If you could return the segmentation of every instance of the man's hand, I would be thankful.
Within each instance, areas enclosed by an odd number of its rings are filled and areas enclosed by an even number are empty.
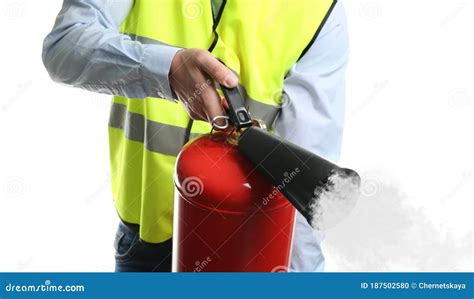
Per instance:
[[[235,74],[206,50],[198,49],[185,49],[177,52],[172,60],[169,77],[170,86],[174,91],[192,119],[211,122],[217,116],[221,116],[225,115],[223,107],[227,107],[225,100],[216,92],[214,81],[229,88],[237,87],[238,79]],[[222,126],[222,121],[217,123]]]

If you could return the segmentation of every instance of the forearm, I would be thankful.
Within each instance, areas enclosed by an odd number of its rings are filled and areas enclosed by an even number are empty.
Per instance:
[[[277,134],[311,151],[334,161],[338,160],[340,154],[344,117],[345,87],[345,70],[347,63],[349,48],[345,15],[340,2],[339,1],[315,42],[309,50],[291,70],[289,76],[285,79],[284,90],[288,97],[284,102],[284,105],[274,127]]]
[[[43,61],[52,79],[61,83],[89,90],[98,92],[135,98],[153,97],[172,98],[168,80],[168,73],[172,59],[178,48],[162,45],[144,45],[119,32],[119,26],[130,10],[133,0],[127,0],[115,1],[113,5],[107,4],[107,0],[66,0],[51,32],[45,39],[43,47]]]

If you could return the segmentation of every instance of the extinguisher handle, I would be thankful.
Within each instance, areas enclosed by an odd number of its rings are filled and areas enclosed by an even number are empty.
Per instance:
[[[250,114],[246,108],[244,104],[244,99],[241,93],[238,88],[228,88],[221,85],[221,88],[229,107],[226,111],[227,115],[229,116],[229,120],[235,128],[237,130],[248,127],[252,126],[253,123]]]

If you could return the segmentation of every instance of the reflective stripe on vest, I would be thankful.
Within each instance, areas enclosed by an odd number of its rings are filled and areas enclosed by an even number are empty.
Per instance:
[[[133,8],[121,28],[122,32],[141,43],[170,45],[185,48],[197,48],[208,49],[212,46],[211,53],[239,75],[240,86],[246,96],[246,103],[253,117],[264,120],[270,127],[278,114],[285,76],[313,41],[334,5],[335,0],[226,0],[136,0]],[[140,235],[143,240],[155,243],[167,240],[172,236],[173,196],[173,173],[176,156],[188,137],[210,132],[210,124],[196,120],[188,133],[189,117],[181,104],[159,98],[131,99],[114,96],[109,125],[109,134],[113,196],[119,216],[127,222],[140,224]]]
[[[124,131],[124,136],[130,140],[144,143],[144,148],[153,152],[160,153],[168,155],[177,156],[182,147],[184,142],[189,138],[193,138],[199,136],[199,134],[191,133],[189,137],[187,134],[186,129],[148,120],[147,121],[143,115],[127,111],[127,106],[117,103],[113,103],[111,108],[109,126],[113,128],[119,129]]]

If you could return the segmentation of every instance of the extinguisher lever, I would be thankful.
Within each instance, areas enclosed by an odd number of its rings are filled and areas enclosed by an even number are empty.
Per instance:
[[[226,111],[227,115],[229,116],[229,120],[236,130],[240,130],[240,129],[252,126],[253,122],[251,117],[248,111],[244,105],[244,100],[242,95],[238,88],[228,88],[221,85],[221,88],[229,107]]]

